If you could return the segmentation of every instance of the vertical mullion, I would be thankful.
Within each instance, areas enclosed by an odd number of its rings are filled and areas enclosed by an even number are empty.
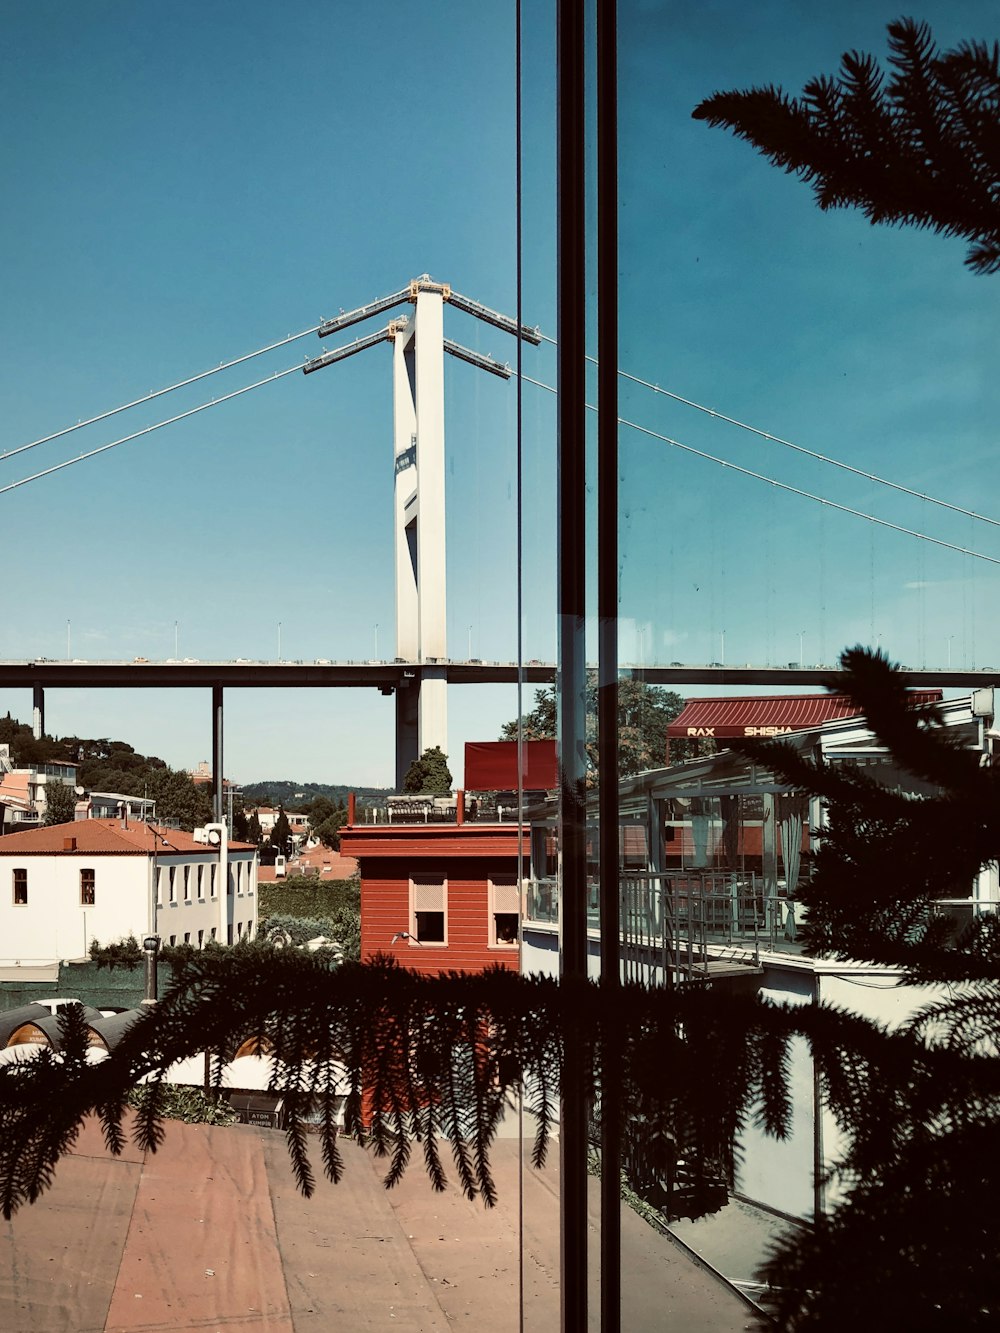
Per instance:
[[[618,336],[617,85],[616,0],[597,0],[597,162],[598,512],[598,704],[600,857],[601,984],[606,1007],[612,1008],[621,984],[620,958],[618,758],[618,428],[617,390]],[[621,1091],[616,1049],[607,1023],[601,1057],[601,1333],[621,1333]]]
[[[585,133],[585,65],[584,0],[557,0],[557,308],[558,312],[557,535],[558,748],[560,768],[561,887],[560,981],[566,987],[584,983],[587,967],[587,925],[585,768],[586,682],[586,491],[585,404],[586,400]],[[561,1323],[562,1333],[583,1333],[587,1326],[587,1115],[589,1089],[581,1037],[567,1032],[561,1095],[561,1225],[560,1229]]]

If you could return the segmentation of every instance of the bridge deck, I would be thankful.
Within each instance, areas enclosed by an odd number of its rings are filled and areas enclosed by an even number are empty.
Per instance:
[[[443,677],[449,684],[516,683],[519,666],[513,662],[483,662],[452,660],[432,662],[369,661],[365,662],[287,661],[75,661],[36,659],[0,662],[0,688],[186,688],[223,686],[228,688],[371,687],[387,690],[406,688],[412,680]],[[759,685],[824,687],[836,670],[833,666],[809,667],[690,665],[621,667],[620,676],[658,685],[719,687]],[[978,670],[952,669],[906,670],[909,684],[964,689],[1000,683],[1000,671],[993,666]],[[523,680],[532,685],[554,682],[556,669],[553,663],[532,661],[523,665]]]

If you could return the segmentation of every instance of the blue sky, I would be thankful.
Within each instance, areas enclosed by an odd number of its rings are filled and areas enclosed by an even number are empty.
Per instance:
[[[512,4],[278,5],[260,0],[155,6],[147,0],[10,0],[0,17],[1,452],[285,336],[387,292],[425,271],[496,308],[514,312],[514,14]],[[807,188],[770,168],[745,145],[690,120],[691,106],[713,89],[779,80],[795,91],[852,45],[884,52],[884,26],[897,9],[858,0],[829,13],[789,3],[720,3],[622,5],[622,365],[639,376],[811,448],[990,514],[997,401],[997,280],[968,275],[961,243],[816,211]],[[5,578],[0,657],[65,656],[88,658],[174,657],[200,658],[274,656],[305,659],[392,656],[390,355],[384,346],[307,379],[298,374],[0,498]],[[651,662],[719,660],[770,662],[806,661],[832,661],[844,643],[875,640],[912,664],[1000,665],[995,567],[886,533],[624,431],[622,437],[622,658]],[[447,366],[449,633],[453,656],[511,658],[516,648],[514,389],[452,361]],[[378,693],[228,692],[226,769],[233,778],[392,782],[392,705]],[[622,392],[623,416],[786,482],[997,557],[996,530],[899,498],[630,386]],[[555,335],[552,8],[525,5],[525,316]],[[49,692],[50,730],[124,737],[182,767],[209,754],[209,700],[198,694]],[[554,652],[554,401],[525,386],[525,656]],[[0,485],[294,363],[326,347],[314,338],[0,465]],[[464,740],[491,737],[516,708],[512,690],[464,688],[451,691],[449,751],[458,760]],[[936,3],[922,8],[942,42],[998,35],[994,6]],[[512,341],[452,311],[448,335],[512,361]],[[527,372],[554,384],[554,354],[549,346],[524,354]],[[31,699],[11,691],[0,704],[26,719]]]

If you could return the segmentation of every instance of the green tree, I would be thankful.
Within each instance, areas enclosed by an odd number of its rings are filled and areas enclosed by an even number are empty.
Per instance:
[[[248,842],[256,844],[259,848],[263,840],[263,834],[256,809],[251,814],[248,821],[246,839]]]
[[[940,53],[926,24],[903,18],[888,25],[891,75],[887,76],[873,55],[852,51],[843,55],[838,75],[812,78],[798,99],[773,86],[717,93],[697,105],[693,117],[729,129],[750,142],[774,164],[812,185],[820,209],[859,207],[872,223],[915,225],[969,241],[966,263],[977,274],[1000,270],[1000,156],[997,151],[1000,47],[977,41],[962,42],[954,49]]]
[[[75,813],[76,796],[73,788],[57,780],[49,780],[45,785],[46,810],[43,823],[46,827],[73,821]]]
[[[176,821],[181,829],[190,831],[212,820],[212,798],[204,787],[194,783],[186,772],[163,768],[150,768],[138,776],[126,775],[124,784],[110,789],[120,791],[124,794],[145,796],[156,801],[156,816],[158,820]]]
[[[420,758],[412,762],[404,778],[403,788],[406,793],[446,796],[451,792],[452,776],[447,764],[447,757],[437,745],[424,751]]]
[[[331,849],[338,850],[340,846],[340,831],[347,822],[347,809],[335,809],[331,815],[312,830],[322,843]]]
[[[684,699],[675,692],[632,679],[625,679],[619,682],[618,710],[619,728],[619,770],[622,777],[665,765],[667,758],[667,729],[684,707]],[[522,718],[525,740],[555,739],[556,735],[556,696],[554,687],[547,686],[536,691],[534,707]],[[587,731],[588,785],[593,783],[599,770],[599,756],[597,740],[597,675],[590,671],[587,680]],[[684,739],[670,741],[670,758],[675,762],[695,754],[698,743]],[[517,740],[517,721],[513,720],[501,728],[500,740]]]
[[[282,854],[289,855],[291,850],[291,830],[289,821],[284,809],[279,809],[279,813],[276,819],[270,835],[270,841]]]
[[[249,819],[240,799],[234,806],[232,825],[232,836],[235,841],[249,842]]]

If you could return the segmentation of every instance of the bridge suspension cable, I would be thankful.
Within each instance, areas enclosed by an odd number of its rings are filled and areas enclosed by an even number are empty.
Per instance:
[[[1000,520],[982,514],[906,486],[783,438],[676,393],[619,368],[619,377],[702,413],[819,462],[835,467],[868,481],[992,526],[1000,527]],[[557,347],[557,340],[543,334],[542,341]],[[596,366],[599,362],[595,356],[587,355],[587,361]]]
[[[113,441],[51,466],[36,473],[0,487],[0,495],[52,474],[141,437],[161,428],[219,405],[291,374],[301,372],[303,367],[299,363],[256,382],[211,400]]]
[[[112,441],[13,482],[0,486],[1,495],[137,439],[163,427],[185,419],[297,372],[309,373],[346,358],[392,337],[392,325],[376,333],[359,338],[350,344],[330,351],[319,357],[287,368],[255,382],[210,400]],[[489,356],[475,352],[445,338],[443,349],[461,360],[506,379],[510,377],[510,367]],[[273,345],[268,350],[305,335],[300,333]],[[209,371],[184,382],[189,384],[215,371]],[[232,366],[261,352],[226,363]],[[150,396],[155,397],[171,390],[165,389]],[[95,421],[115,414],[111,411]],[[21,452],[30,445],[10,453]]]
[[[165,387],[77,423],[10,450],[0,453],[0,462],[65,436],[75,431],[108,419],[116,415],[236,366],[291,343],[318,331],[321,325],[315,325],[310,328],[276,341],[249,353],[230,360],[171,385]]]
[[[622,417],[618,417],[619,424],[667,444],[677,449],[799,497],[813,501],[824,506],[942,548],[999,566],[1000,559],[923,533],[804,490],[713,455]],[[556,395],[557,390],[552,386],[526,375],[521,375],[524,381]],[[594,404],[586,403],[587,410],[595,412],[599,409]]]

